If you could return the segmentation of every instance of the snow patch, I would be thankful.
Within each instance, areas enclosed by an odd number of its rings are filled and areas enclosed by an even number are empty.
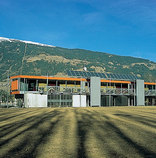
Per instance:
[[[57,47],[55,46],[44,44],[39,43],[30,41],[26,41],[20,40],[20,41],[25,43],[37,45],[44,46],[53,47]]]
[[[14,41],[18,41],[26,43],[31,44],[42,46],[55,47],[56,47],[56,46],[44,44],[39,43],[30,41],[26,41],[20,40],[12,39],[1,37],[0,38],[0,42],[5,41],[13,42]]]
[[[8,38],[0,37],[0,42],[2,41],[6,41],[13,42]]]

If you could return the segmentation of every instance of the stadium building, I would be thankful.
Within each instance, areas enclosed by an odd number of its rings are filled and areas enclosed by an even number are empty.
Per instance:
[[[156,83],[146,82],[134,75],[119,74],[105,73],[100,73],[84,71],[67,71],[68,77],[61,77],[39,76],[34,76],[22,75],[14,76],[10,77],[11,81],[11,94],[14,94],[16,99],[22,99],[25,107],[85,107],[89,106],[93,107],[108,106],[141,106],[156,105]]]

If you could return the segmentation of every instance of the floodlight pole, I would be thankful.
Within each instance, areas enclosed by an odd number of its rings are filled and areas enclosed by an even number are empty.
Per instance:
[[[110,86],[109,90],[110,88],[109,100],[109,106],[111,106],[111,77],[110,79]]]
[[[48,94],[48,72],[47,74],[47,96]]]
[[[81,84],[80,97],[80,108],[81,106],[81,100],[82,88],[82,75],[81,77],[81,83],[79,84]]]
[[[155,101],[154,102],[156,106],[156,79],[155,81],[155,94],[154,92],[155,96]]]
[[[9,86],[9,69],[8,71],[7,84],[7,109],[8,107],[8,98]]]

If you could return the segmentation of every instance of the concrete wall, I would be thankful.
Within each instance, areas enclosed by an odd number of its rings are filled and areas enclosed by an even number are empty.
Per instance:
[[[25,95],[24,93],[24,103],[25,107],[28,107],[26,108],[31,107],[47,107],[47,95],[35,94],[30,93],[26,93]]]
[[[86,95],[73,95],[72,98],[73,102],[72,103],[73,107],[86,107]]]
[[[144,106],[145,105],[145,101],[144,88],[144,80],[136,80],[136,105],[139,106]]]
[[[101,106],[101,90],[100,92],[101,86],[100,77],[91,77],[90,80],[90,84],[91,92],[90,96],[91,94],[90,99],[90,105],[93,106]]]

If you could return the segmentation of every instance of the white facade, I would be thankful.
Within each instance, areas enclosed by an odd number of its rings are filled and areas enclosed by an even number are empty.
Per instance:
[[[24,93],[24,103],[25,107],[28,107],[26,108],[31,107],[47,107],[47,95],[35,94],[30,93],[26,93],[25,95]]]
[[[86,107],[86,95],[73,95],[72,98],[72,106],[75,107]]]

